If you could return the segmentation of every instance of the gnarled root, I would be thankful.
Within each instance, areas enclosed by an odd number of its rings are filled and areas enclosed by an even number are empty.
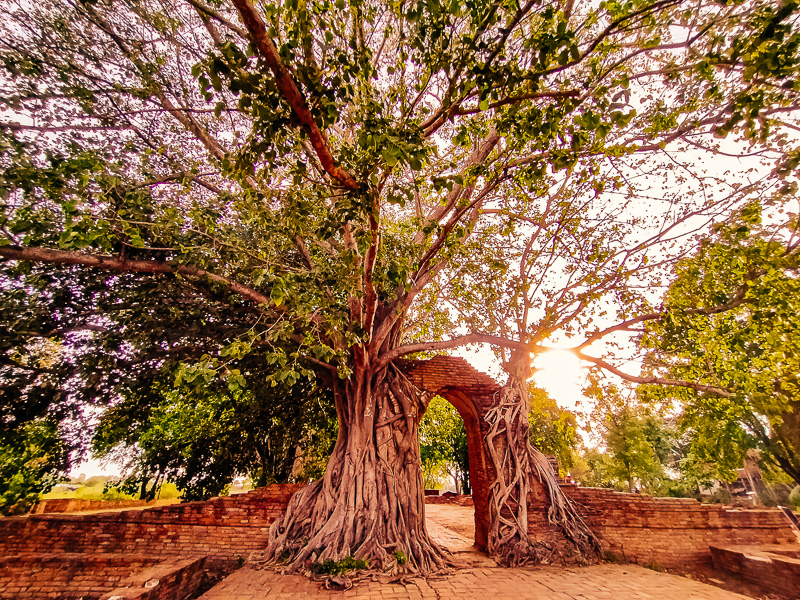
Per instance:
[[[576,504],[564,494],[546,457],[530,444],[526,391],[521,392],[520,387],[527,383],[515,383],[513,379],[499,394],[495,405],[485,414],[490,429],[485,439],[487,450],[498,477],[490,488],[489,499],[490,527],[488,539],[488,552],[506,566],[515,566],[531,562],[536,563],[549,562],[556,549],[542,542],[531,541],[528,531],[528,498],[534,477],[544,484],[549,497],[548,520],[559,528],[581,556],[588,559],[596,555],[599,545],[597,538],[579,514]]]
[[[330,559],[336,563],[349,556],[369,562],[369,568],[395,574],[405,572],[426,574],[446,568],[448,563],[447,555],[428,535],[425,527],[423,482],[420,465],[417,425],[425,398],[400,372],[390,366],[371,381],[369,386],[347,387],[348,396],[337,399],[340,423],[340,434],[323,478],[296,493],[291,500],[286,513],[271,526],[266,556],[268,564],[285,564],[293,573]]]

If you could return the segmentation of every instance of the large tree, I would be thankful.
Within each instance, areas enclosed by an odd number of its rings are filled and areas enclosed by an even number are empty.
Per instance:
[[[249,327],[229,329],[208,353],[184,357],[183,372],[256,386],[308,374],[310,363],[335,398],[340,432],[323,478],[294,496],[285,516],[273,528],[268,553],[295,566],[352,554],[384,569],[398,568],[396,550],[406,556],[405,568],[426,572],[445,565],[445,557],[425,533],[417,427],[427,398],[408,381],[394,361],[408,354],[480,342],[496,344],[510,377],[491,414],[487,448],[496,465],[489,550],[515,563],[537,554],[527,537],[526,499],[537,474],[549,484],[551,519],[584,549],[593,541],[559,491],[545,460],[528,442],[527,393],[531,354],[542,350],[548,337],[583,330],[592,318],[617,306],[621,323],[590,329],[579,350],[612,333],[636,328],[636,312],[653,299],[641,293],[679,253],[681,236],[721,216],[747,196],[775,188],[772,165],[797,159],[782,129],[794,127],[799,36],[795,31],[796,2],[686,3],[676,0],[587,3],[450,2],[310,1],[280,3],[55,0],[34,5],[3,1],[2,90],[1,256],[20,267],[12,279],[24,291],[26,264],[50,264],[71,275],[90,269],[107,290],[138,279],[178,286],[195,308],[211,297],[217,313],[248,316]],[[750,176],[702,173],[703,161],[715,152],[754,155],[759,171]],[[270,348],[280,368],[264,378],[227,367],[228,357]],[[136,309],[182,314],[181,300],[164,307],[139,288]],[[642,378],[583,351],[584,357],[632,380],[665,381],[658,377]],[[169,354],[181,341],[166,338],[159,348]],[[670,381],[702,390],[717,389],[705,383]],[[688,146],[698,154],[676,158]],[[721,147],[712,134],[731,140]]]

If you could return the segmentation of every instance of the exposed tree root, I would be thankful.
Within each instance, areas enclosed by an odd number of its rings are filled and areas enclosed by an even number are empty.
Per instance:
[[[530,444],[529,436],[527,384],[525,373],[516,373],[512,370],[508,383],[497,395],[495,404],[485,416],[491,428],[485,438],[487,450],[498,477],[490,488],[489,499],[490,528],[488,538],[488,552],[504,565],[515,566],[531,562],[535,563],[550,562],[557,549],[543,542],[531,542],[528,530],[528,498],[535,478],[546,487],[549,502],[548,521],[557,526],[579,554],[586,559],[594,558],[599,548],[598,540],[579,513],[576,505],[561,489],[551,466],[544,455]],[[530,368],[523,364],[520,368]]]
[[[369,561],[369,568],[393,574],[408,572],[426,574],[448,567],[448,555],[429,537],[425,527],[423,481],[420,462],[417,425],[428,399],[392,365],[367,380],[348,381],[346,389],[337,394],[337,408],[340,424],[339,436],[323,478],[296,493],[291,500],[286,512],[271,528],[265,556],[267,564],[284,565],[293,573],[328,560],[337,562],[347,557]]]

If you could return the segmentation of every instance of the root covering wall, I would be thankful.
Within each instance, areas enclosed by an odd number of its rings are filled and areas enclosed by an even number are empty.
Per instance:
[[[296,485],[275,485],[248,493],[201,502],[195,502],[142,510],[80,515],[56,514],[0,519],[0,556],[47,552],[58,553],[101,554],[105,553],[146,554],[159,557],[174,556],[206,555],[217,561],[235,560],[265,547],[270,524],[284,511],[292,494],[302,486]]]
[[[600,539],[603,550],[627,561],[677,569],[690,569],[695,566],[711,564],[710,546],[741,544],[753,545],[776,544],[797,544],[797,540],[787,518],[778,509],[734,509],[728,506],[703,504],[693,499],[654,498],[637,494],[626,494],[598,488],[581,488],[565,485],[563,490],[583,507],[581,511]],[[533,502],[529,514],[529,532],[532,537],[556,544],[563,543],[558,532],[547,523],[545,503]]]

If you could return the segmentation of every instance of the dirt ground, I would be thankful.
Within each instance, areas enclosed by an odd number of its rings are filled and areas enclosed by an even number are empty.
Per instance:
[[[425,509],[426,519],[432,520],[441,525],[456,532],[462,536],[474,539],[475,534],[474,507],[465,507],[457,505],[439,504],[426,504]]]

